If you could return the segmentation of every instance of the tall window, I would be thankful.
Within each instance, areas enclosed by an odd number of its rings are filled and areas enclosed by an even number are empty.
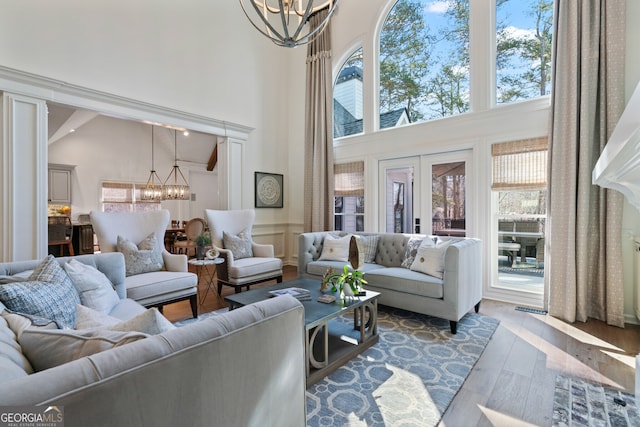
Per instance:
[[[156,211],[161,209],[160,201],[143,201],[141,198],[141,191],[145,185],[143,184],[107,182],[103,182],[101,189],[102,212],[135,212]]]
[[[333,93],[334,105],[334,138],[363,133],[363,92],[362,69],[362,57],[363,51],[360,47],[350,57],[345,63],[341,69],[334,83]]]
[[[408,122],[417,122],[459,114],[469,110],[469,0],[432,1],[428,0],[399,0],[388,14],[380,35],[380,86],[379,90],[380,128],[393,127]]]
[[[546,212],[546,171],[548,146],[546,137],[502,143],[492,145],[493,171],[492,189],[498,193],[497,203],[498,257],[498,280],[500,285],[530,292],[541,293],[543,284],[544,243]]]
[[[498,104],[533,98],[549,94],[551,90],[551,59],[553,20],[553,0],[496,0],[496,7],[496,100]]]
[[[353,232],[364,231],[364,162],[354,162],[343,164],[334,164],[335,194],[334,225],[334,230],[339,230]]]

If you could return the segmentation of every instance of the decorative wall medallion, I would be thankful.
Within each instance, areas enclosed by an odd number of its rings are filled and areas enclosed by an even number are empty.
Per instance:
[[[255,208],[283,208],[283,175],[263,172],[255,172]]]

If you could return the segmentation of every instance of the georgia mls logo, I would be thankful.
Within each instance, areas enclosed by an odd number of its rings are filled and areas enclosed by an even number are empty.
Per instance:
[[[0,407],[0,427],[64,427],[64,414],[63,407],[59,406],[50,406],[46,407],[40,406],[27,406],[23,407]]]

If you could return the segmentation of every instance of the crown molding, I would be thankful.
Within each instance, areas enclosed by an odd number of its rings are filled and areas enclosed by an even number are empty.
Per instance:
[[[41,99],[71,106],[95,111],[105,115],[123,119],[150,122],[160,125],[183,128],[206,133],[230,137],[238,140],[245,141],[254,128],[240,124],[186,112],[76,85],[66,82],[6,67],[0,65],[0,90]]]

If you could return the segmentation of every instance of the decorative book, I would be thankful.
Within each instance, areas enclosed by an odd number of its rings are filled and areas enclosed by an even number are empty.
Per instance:
[[[310,292],[306,289],[302,288],[290,287],[292,288],[287,288],[269,291],[271,296],[290,295],[300,300],[310,300],[311,296]]]

